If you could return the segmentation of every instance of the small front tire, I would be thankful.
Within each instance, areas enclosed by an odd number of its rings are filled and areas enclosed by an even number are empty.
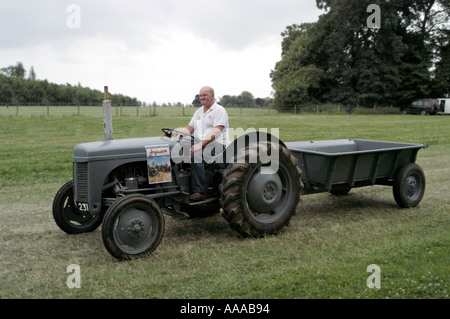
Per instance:
[[[414,207],[418,206],[422,199],[424,195],[425,189],[425,176],[423,171],[421,167],[414,163],[409,163],[402,167],[399,171],[394,182],[393,189],[393,193],[396,203],[402,208],[407,208]]]
[[[89,211],[79,211],[74,200],[73,193],[74,186],[73,181],[69,181],[60,188],[54,199],[52,209],[53,216],[56,223],[60,229],[69,234],[77,234],[91,232],[98,228],[102,222],[103,214],[92,215]]]
[[[106,248],[111,255],[120,260],[127,260],[145,257],[154,251],[159,245],[163,237],[165,224],[164,217],[158,204],[153,200],[138,194],[122,197],[114,203],[108,210],[105,215],[102,228],[102,238]]]

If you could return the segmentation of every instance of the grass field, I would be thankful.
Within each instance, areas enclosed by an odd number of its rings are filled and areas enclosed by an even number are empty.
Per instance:
[[[326,194],[304,196],[289,226],[278,235],[257,239],[244,239],[230,229],[221,215],[204,219],[180,220],[167,217],[165,235],[159,248],[148,258],[127,262],[118,262],[107,252],[102,243],[100,229],[88,234],[70,236],[61,231],[53,221],[51,208],[54,195],[63,184],[72,178],[71,148],[79,143],[104,139],[102,114],[82,115],[54,112],[50,114],[27,114],[23,110],[19,115],[0,113],[0,298],[273,298],[277,299],[316,298],[430,298],[449,299],[450,194],[449,137],[450,117],[439,116],[363,115],[330,115],[230,114],[230,126],[246,128],[279,128],[282,141],[355,138],[430,144],[430,148],[419,151],[417,163],[423,167],[427,180],[427,189],[421,205],[413,209],[398,209],[389,186],[368,187],[352,190],[349,195],[339,198]],[[162,127],[181,127],[186,125],[190,115],[182,116],[178,113],[161,116],[115,116],[113,120],[114,138],[160,136]],[[381,268],[381,289],[369,289],[366,283],[369,274],[366,267],[375,263]],[[67,267],[72,264],[79,264],[81,272],[81,288],[68,289],[66,282],[68,277]]]

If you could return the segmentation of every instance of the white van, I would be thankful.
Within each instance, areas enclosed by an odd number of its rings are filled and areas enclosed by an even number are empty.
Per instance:
[[[450,116],[450,98],[440,98],[438,99],[439,103],[439,107],[438,114],[449,114]]]

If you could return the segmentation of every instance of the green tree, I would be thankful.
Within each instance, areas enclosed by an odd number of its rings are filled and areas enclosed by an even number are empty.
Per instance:
[[[313,99],[318,95],[318,91],[324,72],[322,64],[323,56],[318,52],[323,52],[320,42],[323,38],[321,27],[318,23],[305,24],[288,26],[285,31],[281,34],[283,38],[282,45],[282,60],[276,63],[275,68],[270,74],[275,92],[274,101],[275,105],[279,107],[291,107],[302,104]]]
[[[6,75],[2,74],[0,74],[0,102],[6,103],[10,103],[14,94],[13,85],[11,80]]]
[[[255,99],[253,95],[249,92],[248,91],[244,91],[240,94],[239,99],[240,103],[242,107],[255,107],[256,105]]]
[[[443,41],[439,41],[448,28],[448,0],[423,0],[419,1],[403,0],[394,1],[382,0],[317,0],[317,7],[326,11],[316,23],[288,26],[282,34],[282,58],[271,73],[272,83],[275,93],[275,106],[292,106],[315,100],[355,105],[372,106],[376,104],[400,105],[418,97],[430,94],[431,90],[432,68],[436,65],[436,78],[445,78],[445,49],[441,50]],[[370,14],[367,10],[368,6],[374,3],[381,7],[381,28],[375,29],[369,27],[367,20]],[[443,52],[439,57],[436,52]]]
[[[409,104],[412,100],[433,95],[433,69],[439,59],[439,53],[444,44],[441,40],[448,31],[449,11],[449,0],[432,0],[412,1],[404,0],[393,3],[399,15],[399,32],[407,49],[402,59],[401,70],[401,90],[399,90],[397,98],[398,104]]]
[[[372,29],[367,26],[367,19],[369,15],[366,8],[374,1],[370,0],[363,1],[349,0],[332,2],[329,14],[325,15],[322,20],[328,31],[323,43],[328,59],[325,71],[325,81],[328,85],[329,91],[325,95],[326,99],[333,102],[355,105],[372,106],[376,104],[385,104],[395,98],[401,83],[399,64],[406,49],[401,38],[397,33],[398,23],[398,17],[395,11],[388,2],[384,3],[381,9],[381,16],[382,26],[378,29]],[[349,16],[348,12],[353,12]]]
[[[30,70],[28,74],[28,79],[33,81],[37,79],[37,76],[33,66],[32,67],[31,65]]]
[[[57,104],[61,103],[68,104],[82,104],[86,105],[93,104],[100,104],[103,99],[103,94],[101,91],[83,87],[79,83],[75,87],[68,83],[64,85],[50,83],[46,80],[38,80],[33,66],[31,66],[27,79],[25,76],[26,72],[23,63],[17,61],[16,65],[9,66],[0,69],[0,103],[36,103]],[[113,95],[113,100],[124,105],[132,105],[136,106],[142,104],[137,99],[119,94]]]
[[[435,97],[439,97],[450,96],[450,31],[446,33],[446,38],[442,39],[444,43],[440,49],[438,62],[436,63],[436,67],[434,71],[434,77],[432,81],[432,95]]]
[[[22,62],[17,62],[15,66],[9,66],[5,68],[0,69],[1,72],[9,77],[16,77],[24,79],[26,71],[24,67]]]
[[[247,91],[243,91],[239,96],[234,96],[226,95],[222,96],[222,97],[219,102],[222,106],[227,107],[256,107],[257,105],[256,100],[253,95],[253,94]]]

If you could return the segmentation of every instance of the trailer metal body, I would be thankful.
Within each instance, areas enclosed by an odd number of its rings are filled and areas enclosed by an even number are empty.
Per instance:
[[[393,185],[396,175],[401,167],[409,163],[415,163],[418,151],[423,148],[427,148],[428,144],[416,144],[380,141],[356,139],[341,139],[339,140],[305,141],[297,142],[285,142],[286,146],[298,160],[298,164],[303,173],[302,178],[304,185],[303,194],[326,192],[373,185]]]

